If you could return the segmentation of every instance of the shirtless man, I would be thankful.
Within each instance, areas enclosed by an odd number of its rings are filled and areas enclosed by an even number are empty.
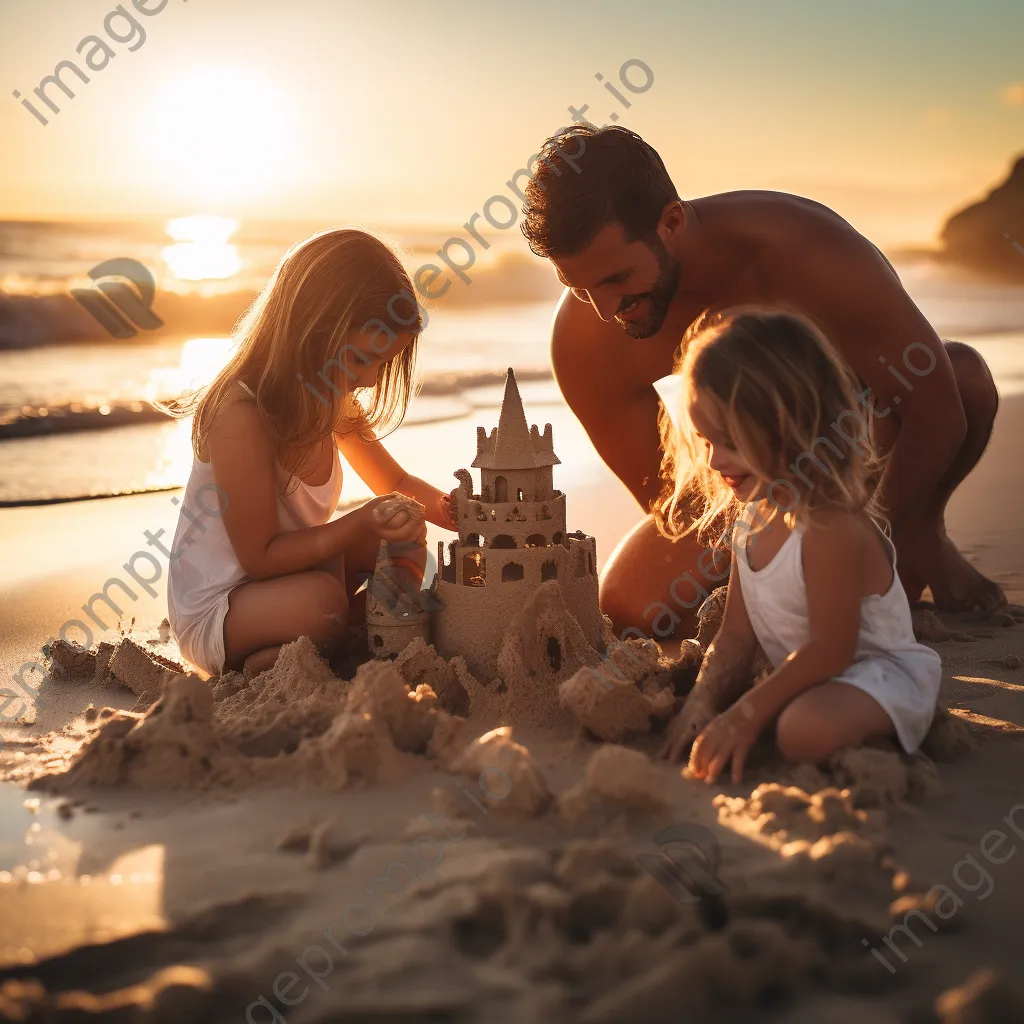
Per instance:
[[[907,294],[885,256],[837,214],[812,200],[781,193],[749,190],[681,201],[658,153],[635,134],[621,127],[575,124],[547,140],[525,195],[523,230],[534,252],[551,260],[565,289],[557,309],[552,332],[552,365],[562,393],[606,463],[633,494],[645,514],[660,491],[659,399],[653,383],[670,374],[686,329],[701,313],[746,304],[785,305],[811,318],[843,354],[865,385],[859,401],[875,408],[877,439],[891,457],[880,484],[898,554],[899,575],[912,603],[928,588],[941,608],[998,607],[1007,602],[1000,588],[969,565],[945,533],[944,511],[951,494],[979,460],[989,440],[998,404],[997,389],[982,357],[966,344],[942,341]],[[713,562],[693,534],[675,544],[660,536],[649,513],[620,543],[603,570],[600,604],[620,635],[630,629],[663,638],[693,636],[699,595],[725,581],[720,557]]]

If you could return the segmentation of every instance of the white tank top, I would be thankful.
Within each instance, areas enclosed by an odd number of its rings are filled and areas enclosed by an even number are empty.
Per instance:
[[[169,622],[176,635],[184,633],[191,624],[204,617],[223,595],[248,578],[240,565],[222,521],[212,464],[195,458],[193,463],[171,548],[172,556],[169,560],[168,591]],[[279,527],[283,532],[325,524],[338,506],[342,486],[342,474],[338,454],[335,450],[330,479],[322,485],[312,486],[289,474],[275,462]]]
[[[746,547],[757,503],[747,504],[734,529],[734,546],[744,601],[751,623],[768,658],[776,667],[809,640],[809,611],[802,562],[802,539],[806,523],[798,522],[770,562],[760,570],[751,569]],[[862,597],[856,660],[873,654],[892,656],[925,652],[930,664],[935,653],[918,643],[914,636],[908,600],[896,572],[895,550],[890,540],[879,531],[888,551],[894,578],[887,593]],[[746,525],[742,537],[737,535],[739,523]]]
[[[886,592],[861,598],[860,623],[854,661],[834,678],[855,686],[872,696],[890,716],[902,745],[909,754],[916,750],[927,732],[933,716],[941,682],[941,660],[936,652],[915,640],[908,599],[896,571],[896,553],[891,541],[879,531],[887,548],[894,580]],[[747,504],[733,531],[733,551],[748,617],[765,654],[776,668],[810,639],[809,610],[802,561],[803,524],[798,522],[770,562],[760,570],[751,569],[746,544],[757,503]],[[740,523],[747,527],[740,537]]]

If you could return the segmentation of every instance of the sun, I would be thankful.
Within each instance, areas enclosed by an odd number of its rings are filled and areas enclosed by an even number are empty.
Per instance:
[[[198,203],[219,204],[265,195],[286,181],[292,162],[291,136],[294,119],[288,116],[288,106],[280,90],[259,73],[239,68],[209,68],[193,70],[171,81],[154,99],[153,115],[148,123],[149,146],[160,175],[169,188]]]

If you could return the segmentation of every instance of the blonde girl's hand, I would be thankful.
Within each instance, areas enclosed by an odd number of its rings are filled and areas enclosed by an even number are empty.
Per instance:
[[[763,728],[764,722],[749,694],[737,700],[728,710],[714,718],[703,730],[694,742],[687,771],[688,777],[702,779],[710,784],[715,782],[721,772],[732,761],[732,782],[737,783],[741,782],[746,759]]]
[[[425,544],[426,534],[425,509],[419,502],[396,492],[373,499],[363,507],[369,512],[369,524],[374,533],[381,539],[391,544],[403,543],[410,544]]]
[[[440,515],[441,519],[445,521],[453,531],[457,531],[458,527],[456,489],[449,494],[442,495],[438,500]]]
[[[683,759],[684,755],[694,741],[717,716],[717,712],[705,694],[694,689],[687,698],[681,710],[668,726],[666,740],[660,751],[660,757],[667,759],[671,763],[676,763]]]

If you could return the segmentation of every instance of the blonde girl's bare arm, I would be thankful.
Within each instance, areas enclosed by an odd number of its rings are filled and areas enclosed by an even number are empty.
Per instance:
[[[375,494],[380,495],[392,492],[397,492],[413,498],[425,507],[427,521],[451,530],[451,521],[444,515],[443,504],[448,495],[437,488],[405,471],[378,439],[355,430],[335,435],[338,447],[351,467]]]
[[[238,401],[223,405],[206,438],[205,444],[222,501],[226,496],[226,506],[222,511],[223,523],[241,567],[250,578],[260,580],[312,569],[364,538],[373,527],[370,518],[372,507],[368,505],[322,526],[283,532],[278,522],[274,448],[258,411],[250,402]]]
[[[695,684],[676,720],[671,723],[662,754],[672,761],[680,760],[688,746],[716,715],[735,700],[750,683],[757,646],[757,639],[747,613],[738,571],[732,571],[729,579],[725,611],[720,629],[707,651]]]

